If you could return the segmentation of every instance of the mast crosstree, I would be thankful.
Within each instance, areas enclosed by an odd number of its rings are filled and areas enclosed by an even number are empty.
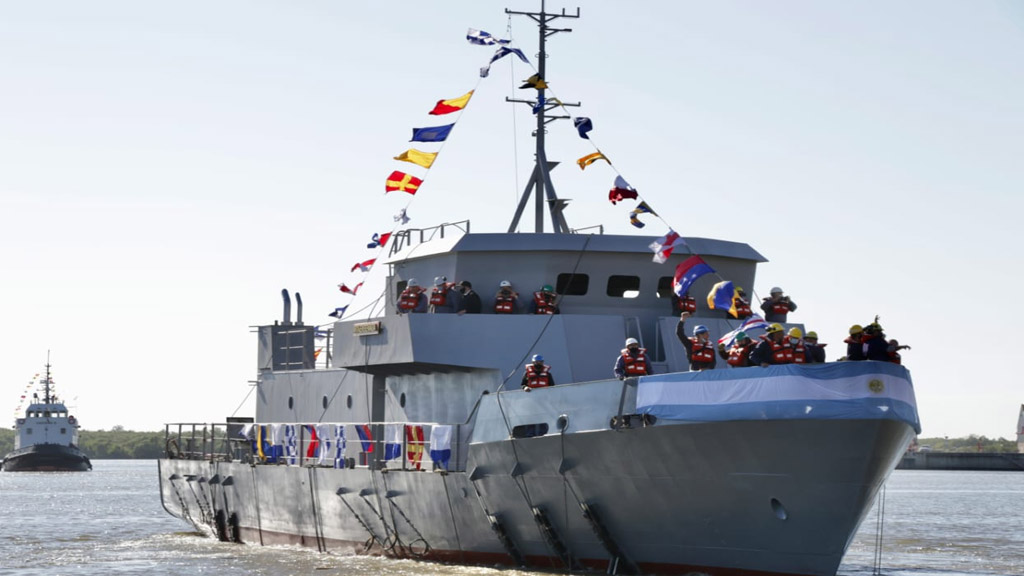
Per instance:
[[[553,232],[563,234],[571,232],[566,222],[563,211],[569,200],[558,198],[550,176],[550,171],[557,166],[559,162],[549,162],[546,157],[545,146],[546,124],[559,119],[570,119],[565,115],[549,116],[547,112],[559,106],[569,106],[578,107],[580,103],[548,102],[545,97],[545,84],[539,83],[536,100],[524,100],[505,98],[509,102],[530,104],[536,112],[537,125],[533,134],[536,139],[535,163],[533,171],[520,200],[508,232],[513,234],[519,226],[520,219],[532,194],[535,200],[535,233],[544,233],[545,222],[544,211],[545,197],[552,224]],[[559,18],[579,18],[579,7],[574,14],[567,14],[563,8],[560,14],[546,13],[544,0],[542,0],[540,13],[513,11],[506,9],[505,14],[527,16],[537,22],[539,31],[538,71],[537,75],[540,80],[546,79],[546,38],[558,32],[572,32],[570,28],[552,28],[549,23]]]

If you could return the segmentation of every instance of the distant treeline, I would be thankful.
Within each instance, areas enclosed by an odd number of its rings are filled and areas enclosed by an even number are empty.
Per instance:
[[[918,449],[927,446],[931,451],[940,452],[975,452],[998,453],[1014,453],[1018,452],[1016,440],[1008,440],[1004,438],[990,439],[985,436],[971,435],[965,438],[917,438]]]
[[[90,459],[155,459],[163,456],[165,443],[164,432],[139,432],[124,430],[116,425],[113,430],[107,431],[99,430],[95,431],[87,430],[80,431],[80,437],[79,446]],[[0,434],[0,458],[14,449],[15,432],[11,429],[1,429]]]

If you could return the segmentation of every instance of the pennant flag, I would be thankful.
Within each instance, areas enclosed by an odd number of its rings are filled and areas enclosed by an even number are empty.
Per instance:
[[[677,233],[670,229],[667,234],[649,245],[649,246],[655,253],[653,261],[660,264],[665,263],[676,246],[686,246],[685,241]]]
[[[410,141],[427,142],[441,142],[446,140],[455,123],[447,125],[421,128],[413,128],[413,135]]]
[[[424,451],[424,426],[420,425],[405,425],[406,441],[406,451],[407,457],[411,466],[415,467],[416,470],[420,470],[422,458]]]
[[[333,312],[329,314],[330,317],[341,318],[347,309],[348,305],[336,308]]]
[[[354,264],[350,271],[350,272],[354,272],[357,268],[363,272],[368,272],[370,268],[374,264],[376,259],[370,259],[359,263]]]
[[[314,337],[319,340],[325,339],[328,335],[329,331],[316,328],[314,332]]]
[[[297,441],[296,434],[295,425],[291,424],[283,426],[285,455],[288,465],[296,465],[298,461]]]
[[[452,425],[434,425],[431,430],[430,449],[430,456],[433,462],[446,470],[448,469],[451,452],[451,447]]]
[[[351,288],[347,287],[347,285],[343,283],[338,285],[339,289],[342,293],[348,293],[353,295],[357,295],[358,289],[364,284],[361,282],[354,287],[356,288]],[[346,307],[342,308],[343,312]]]
[[[314,427],[317,436],[320,442],[320,446],[317,452],[317,462],[320,466],[326,461],[326,457],[330,452],[334,446],[333,437],[331,434],[331,425],[322,423],[314,425]]]
[[[591,119],[587,117],[576,117],[573,122],[581,138],[585,139],[589,139],[587,133],[593,129],[593,127]]]
[[[467,41],[472,44],[479,45],[493,45],[500,44],[502,45],[510,43],[510,40],[499,39],[484,31],[469,28],[467,34]]]
[[[630,223],[637,228],[642,228],[646,225],[637,217],[643,213],[649,213],[657,216],[656,212],[653,211],[646,202],[642,202],[630,212]]]
[[[622,176],[616,176],[613,187],[609,193],[609,201],[614,205],[625,199],[638,199],[638,194],[636,190],[626,182]]]
[[[752,331],[760,329],[765,330],[770,325],[760,315],[754,314],[746,320],[736,329],[723,335],[719,338],[718,343],[730,347],[733,343],[737,334],[742,331],[750,335]]]
[[[367,248],[376,248],[384,246],[387,242],[391,235],[391,233],[374,233],[371,239],[371,243],[367,244]]]
[[[529,60],[525,56],[519,49],[505,47],[501,45],[492,57],[488,64],[480,69],[480,75],[483,79],[488,76],[490,67],[493,63],[509,54],[514,54],[520,58],[525,63],[529,64]]]
[[[400,457],[402,449],[402,431],[403,425],[399,424],[385,424],[385,437],[384,460],[391,460]]]
[[[523,85],[518,88],[523,89],[533,88],[539,90],[548,88],[548,86],[544,80],[539,74],[534,74],[524,81]]]
[[[732,281],[720,281],[714,285],[708,295],[707,300],[710,309],[728,310],[735,318],[736,310],[734,305],[735,291]]]
[[[414,196],[422,182],[422,180],[405,173],[399,171],[395,171],[391,173],[386,181],[386,192],[397,191],[406,192]]]
[[[399,223],[403,225],[407,224],[411,219],[407,215],[407,209],[402,208],[399,213],[394,216],[394,221]]]
[[[264,448],[266,432],[266,427],[262,426],[256,426],[256,433],[254,441],[256,448],[256,453],[260,461],[265,461],[268,459]]]
[[[408,162],[430,169],[438,153],[427,153],[414,149],[410,149],[393,158],[396,160]]]
[[[694,255],[677,265],[673,282],[673,290],[678,297],[682,298],[686,295],[694,281],[701,276],[715,272],[701,257]]]
[[[443,115],[464,109],[466,107],[474,92],[473,89],[464,95],[457,98],[438,101],[433,109],[428,113],[431,115]]]
[[[313,357],[314,355],[314,357],[315,362],[318,358],[323,349],[323,347],[322,347],[314,350]]]
[[[320,442],[315,425],[306,425],[304,427],[309,437],[306,453],[305,452],[307,458],[314,458],[320,448]]]
[[[360,425],[355,425],[356,430],[361,442],[363,452],[368,453],[372,453],[374,449],[372,433],[369,424],[364,424]]]
[[[596,152],[578,159],[576,163],[580,166],[581,170],[585,169],[588,166],[598,160],[605,160],[610,166],[610,162],[601,152]]]
[[[546,103],[544,95],[538,94],[537,100],[533,106],[532,111],[534,115],[538,114],[545,106]]]
[[[345,460],[344,456],[346,447],[347,445],[345,437],[345,426],[342,424],[338,425],[333,425],[334,445],[334,454],[333,463],[335,469],[345,468]],[[372,452],[372,445],[369,451]]]

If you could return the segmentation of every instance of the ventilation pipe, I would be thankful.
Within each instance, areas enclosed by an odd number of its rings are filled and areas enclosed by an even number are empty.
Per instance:
[[[300,326],[303,324],[302,319],[302,314],[303,308],[302,301],[300,293],[296,292],[295,297],[296,302],[297,306],[297,311],[296,324]]]
[[[283,300],[283,325],[291,325],[291,302],[289,294],[287,289],[282,289],[281,293]]]

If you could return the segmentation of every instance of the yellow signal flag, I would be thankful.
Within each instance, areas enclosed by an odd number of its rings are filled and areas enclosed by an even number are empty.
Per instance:
[[[581,170],[585,169],[588,166],[598,160],[605,160],[610,166],[610,162],[601,152],[596,152],[585,156],[577,160],[577,164],[580,166]]]
[[[418,165],[425,168],[430,168],[436,158],[437,153],[427,153],[414,149],[410,149],[393,158],[396,160],[408,162]]]

